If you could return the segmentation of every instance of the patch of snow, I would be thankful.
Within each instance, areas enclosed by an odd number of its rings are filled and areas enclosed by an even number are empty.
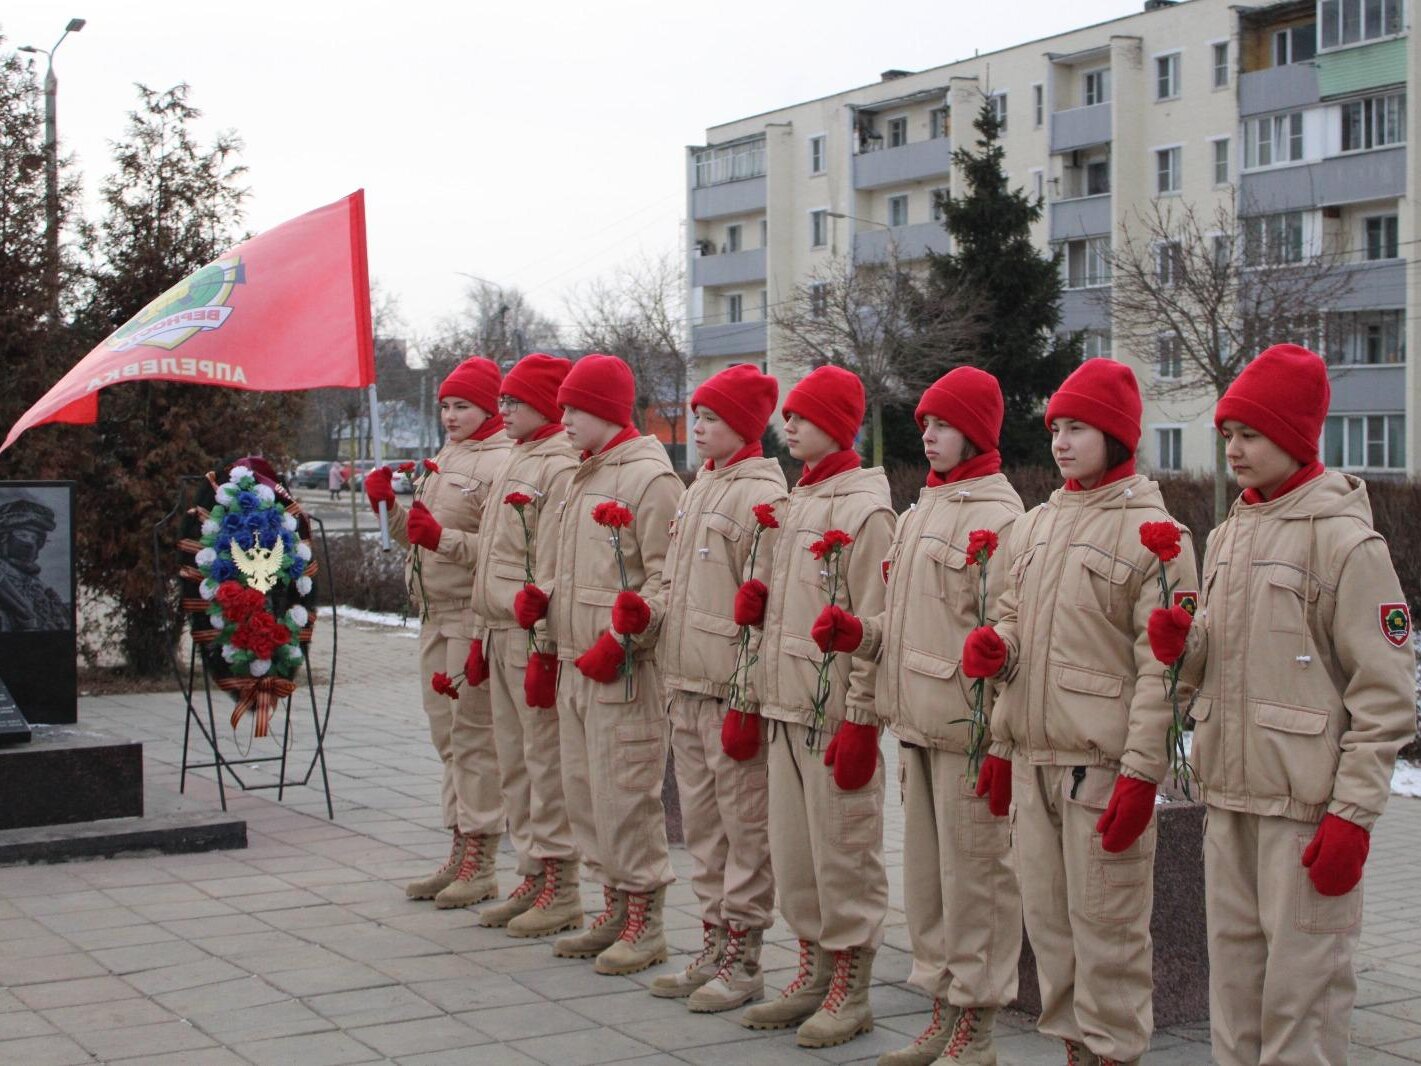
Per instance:
[[[1398,760],[1393,773],[1391,788],[1392,794],[1406,797],[1421,798],[1421,766],[1405,760]]]
[[[402,635],[416,636],[419,626],[419,619],[415,616],[406,617],[398,613],[369,611],[341,605],[338,610],[339,619],[344,622],[352,622],[403,629],[413,631]],[[318,617],[327,619],[331,618],[331,610],[329,606],[318,607]]]

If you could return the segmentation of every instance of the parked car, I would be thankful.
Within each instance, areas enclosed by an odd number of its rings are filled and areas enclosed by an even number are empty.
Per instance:
[[[332,461],[308,461],[298,464],[292,480],[292,486],[299,488],[327,488],[329,472]]]

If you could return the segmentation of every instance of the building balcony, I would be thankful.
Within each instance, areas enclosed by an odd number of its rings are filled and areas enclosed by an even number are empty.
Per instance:
[[[1112,138],[1112,104],[1108,102],[1055,112],[1050,117],[1050,152],[1059,153],[1110,142]]]
[[[766,275],[766,249],[757,249],[693,258],[692,263],[692,286],[723,286],[765,281]]]
[[[1085,237],[1109,235],[1113,230],[1112,222],[1113,218],[1111,197],[1109,193],[1101,195],[1053,201],[1050,205],[1050,238],[1052,242],[1079,239]]]
[[[1239,112],[1242,117],[1302,108],[1317,104],[1321,100],[1317,65],[1309,62],[1292,64],[1241,74],[1238,79]]]
[[[853,156],[854,189],[871,189],[949,175],[951,166],[951,145],[949,137],[941,137],[865,153]]]
[[[713,357],[764,353],[767,349],[767,324],[763,321],[744,322],[694,326],[692,330],[692,355],[699,357]]]
[[[1108,286],[1096,288],[1067,290],[1062,293],[1061,306],[1062,317],[1058,330],[1064,334],[1082,330],[1107,331],[1110,327],[1110,317],[1107,303],[1110,291]]]
[[[767,200],[766,176],[762,176],[726,182],[692,189],[691,210],[692,218],[702,220],[765,211]]]
[[[890,259],[890,246],[894,247],[899,260],[918,260],[926,257],[928,251],[942,253],[948,250],[949,236],[940,222],[927,222],[889,228],[873,227],[859,230],[854,237],[854,262],[859,263],[881,263]]]
[[[1341,268],[1352,275],[1350,289],[1329,302],[1328,310],[1343,311],[1406,308],[1407,304],[1406,293],[1406,263],[1403,258],[1348,264]]]
[[[1406,147],[1400,145],[1329,158],[1319,162],[1244,173],[1240,181],[1240,214],[1256,215],[1399,197],[1406,194]]]
[[[1407,81],[1407,55],[1408,39],[1400,37],[1319,54],[1313,61],[1317,66],[1320,90],[1323,97],[1328,98],[1394,85],[1404,85]]]
[[[1403,412],[1406,406],[1406,368],[1404,363],[1394,364],[1364,365],[1341,364],[1329,366],[1329,377],[1331,389],[1329,414],[1371,414],[1383,412]]]

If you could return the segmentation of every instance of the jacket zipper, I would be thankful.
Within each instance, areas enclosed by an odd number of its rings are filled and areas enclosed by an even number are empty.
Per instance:
[[[1081,764],[1072,768],[1072,773],[1073,783],[1069,795],[1071,800],[1076,800],[1079,788],[1084,781],[1087,773],[1087,768]]]

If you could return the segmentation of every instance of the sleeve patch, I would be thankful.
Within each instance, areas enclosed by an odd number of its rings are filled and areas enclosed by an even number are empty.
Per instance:
[[[1411,636],[1411,622],[1408,605],[1402,601],[1401,603],[1384,603],[1379,605],[1379,619],[1382,632],[1386,640],[1395,647],[1405,647]]]
[[[1173,606],[1181,607],[1192,616],[1196,614],[1198,607],[1199,595],[1197,590],[1178,590],[1173,593]]]

